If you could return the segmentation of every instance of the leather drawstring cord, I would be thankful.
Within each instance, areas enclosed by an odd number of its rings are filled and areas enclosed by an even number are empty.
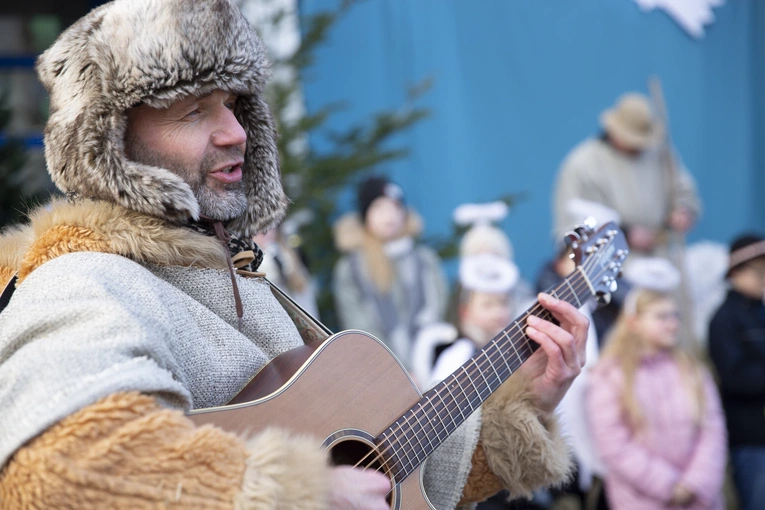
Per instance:
[[[231,257],[228,252],[228,242],[231,238],[224,228],[220,221],[207,218],[203,218],[211,223],[214,229],[216,236],[221,242],[226,249],[226,259],[228,266],[232,283],[236,312],[238,319],[238,329],[241,333],[243,320],[243,306],[235,276],[235,273]]]

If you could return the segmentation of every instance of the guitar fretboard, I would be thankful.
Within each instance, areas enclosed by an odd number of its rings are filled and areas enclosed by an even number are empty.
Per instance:
[[[401,482],[413,471],[495,391],[536,351],[539,345],[528,337],[525,332],[527,316],[533,315],[549,321],[555,320],[550,313],[537,302],[453,373],[424,394],[419,401],[375,439],[383,461],[397,483]],[[570,303],[579,308],[593,295],[592,287],[585,273],[579,268],[558,286],[547,290],[548,294]]]

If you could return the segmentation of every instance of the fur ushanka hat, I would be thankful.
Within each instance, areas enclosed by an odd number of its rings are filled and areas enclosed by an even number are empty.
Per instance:
[[[115,202],[129,209],[179,222],[199,217],[199,205],[190,188],[180,177],[167,169],[144,165],[127,159],[124,149],[127,109],[142,103],[163,108],[188,95],[202,95],[220,89],[240,95],[234,113],[247,134],[243,184],[248,200],[247,213],[228,224],[229,230],[240,235],[250,235],[266,229],[282,219],[288,202],[281,187],[274,121],[261,95],[269,74],[264,46],[232,0],[116,0],[95,9],[69,27],[37,61],[37,73],[51,96],[50,117],[45,130],[45,153],[49,172],[59,189],[84,197]]]

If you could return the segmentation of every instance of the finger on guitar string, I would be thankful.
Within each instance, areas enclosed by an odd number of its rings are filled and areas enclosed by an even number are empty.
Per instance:
[[[548,358],[555,359],[559,356],[568,367],[579,369],[582,365],[577,350],[574,336],[559,326],[547,321],[534,316],[528,316],[527,323],[526,334],[533,340],[540,344],[548,355]]]
[[[589,320],[571,304],[553,297],[544,293],[540,293],[538,297],[540,304],[551,313],[554,318],[560,323],[557,325],[547,322],[551,327],[556,329],[546,328],[545,330],[548,334],[552,331],[561,333],[565,331],[565,335],[561,336],[556,335],[554,338],[564,341],[564,346],[568,337],[573,342],[574,352],[577,358],[576,363],[579,368],[583,367],[586,361],[585,352],[585,346],[589,324]],[[542,327],[540,324],[538,329]]]

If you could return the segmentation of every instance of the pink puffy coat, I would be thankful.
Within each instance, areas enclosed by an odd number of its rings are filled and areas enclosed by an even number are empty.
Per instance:
[[[669,354],[661,353],[644,358],[636,374],[634,390],[645,419],[645,428],[638,434],[633,433],[625,420],[621,402],[621,393],[624,382],[622,370],[612,359],[601,361],[592,374],[588,391],[587,404],[596,447],[606,467],[606,493],[612,510],[672,509],[699,510],[721,510],[723,506],[722,486],[727,458],[726,433],[724,418],[717,390],[709,374],[704,375],[705,405],[700,426],[694,422],[691,397],[677,364]],[[674,488],[680,481],[697,495],[696,501],[690,507],[678,507],[668,504]]]

